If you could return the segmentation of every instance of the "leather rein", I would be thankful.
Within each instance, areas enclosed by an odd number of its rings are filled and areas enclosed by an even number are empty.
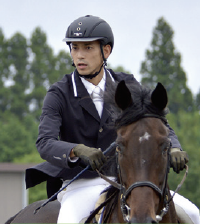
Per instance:
[[[120,152],[116,146],[116,152],[117,168],[119,177],[119,181],[120,183],[115,182],[111,180],[97,170],[99,176],[111,184],[111,185],[120,190],[120,203],[122,215],[125,222],[130,223],[130,207],[127,205],[126,200],[133,189],[140,187],[146,186],[151,188],[159,194],[161,200],[163,197],[163,209],[161,209],[160,214],[155,216],[157,217],[156,218],[157,222],[160,222],[165,214],[167,214],[169,208],[169,204],[172,200],[174,196],[178,191],[181,187],[186,178],[188,171],[188,167],[186,164],[185,167],[186,171],[184,176],[181,182],[178,186],[174,192],[174,194],[168,200],[169,191],[167,187],[168,174],[170,169],[170,152],[171,146],[170,149],[169,147],[167,152],[168,158],[166,170],[165,177],[162,188],[160,188],[156,185],[153,183],[149,181],[144,181],[136,182],[132,184],[126,189],[122,181],[121,172],[120,166],[118,162],[118,155]],[[141,119],[147,117],[152,117],[161,119],[166,125],[167,121],[165,117],[160,116],[152,114],[146,114],[139,119]]]

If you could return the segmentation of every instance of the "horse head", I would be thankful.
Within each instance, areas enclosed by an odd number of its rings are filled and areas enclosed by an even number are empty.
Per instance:
[[[152,91],[138,85],[128,87],[123,80],[121,81],[116,88],[115,97],[115,102],[117,106],[121,111],[120,116],[116,119],[117,137],[116,141],[117,145],[117,152],[119,183],[120,181],[122,187],[121,192],[121,208],[125,221],[133,223],[157,223],[157,215],[159,215],[164,205],[168,192],[166,184],[167,184],[167,177],[169,169],[169,151],[171,144],[170,140],[168,137],[169,131],[166,125],[166,120],[165,116],[167,112],[166,108],[168,100],[166,91],[162,84],[158,83],[155,89]]]

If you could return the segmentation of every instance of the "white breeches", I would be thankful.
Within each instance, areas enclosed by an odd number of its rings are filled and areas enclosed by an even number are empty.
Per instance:
[[[84,218],[88,216],[89,216],[90,212],[95,209],[95,204],[97,201],[102,191],[109,186],[109,183],[105,181],[99,177],[92,179],[80,179],[73,182],[68,186],[66,191],[64,191],[60,192],[58,196],[58,200],[61,204],[61,208],[59,214],[57,223],[78,223]],[[63,185],[64,186],[68,182],[64,182]]]
[[[58,200],[61,204],[61,208],[59,214],[57,223],[78,223],[85,217],[89,216],[90,212],[95,208],[95,204],[97,201],[102,191],[110,185],[108,183],[99,177],[92,179],[80,179],[75,181],[68,186],[67,189],[63,191],[58,194]],[[180,195],[176,193],[174,197],[174,203],[181,207],[190,218],[194,224],[200,224],[199,209],[191,202],[187,199]],[[63,184],[63,186],[67,184],[67,180]],[[173,191],[170,192],[173,194]]]
[[[195,224],[200,224],[200,221],[199,210],[192,202],[180,195],[181,194],[176,193],[173,199],[175,205],[177,205],[181,207],[189,217],[191,221]],[[170,192],[172,196],[174,192],[172,191],[170,191]]]

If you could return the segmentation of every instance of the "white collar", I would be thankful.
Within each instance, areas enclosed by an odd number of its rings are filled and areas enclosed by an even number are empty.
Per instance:
[[[91,95],[93,91],[96,87],[95,85],[85,79],[81,77],[81,80],[87,90],[89,94],[90,95]],[[101,80],[97,86],[101,89],[102,92],[104,92],[105,88],[105,83],[106,81],[105,70],[103,76]]]
[[[102,90],[103,91],[105,90],[105,86],[106,78],[105,71],[104,69],[104,74],[102,79],[98,85]],[[77,97],[77,89],[75,81],[75,74],[73,71],[72,76],[72,83],[74,91],[74,96]],[[91,84],[93,87],[91,92],[90,87],[88,88],[86,87],[84,83],[83,83],[86,88],[87,89],[89,94],[90,94],[90,96],[93,91],[95,87],[93,84],[89,82],[83,78],[81,78],[81,81],[86,83],[87,82],[86,86],[88,83]],[[107,74],[109,74],[112,81],[115,82],[115,81],[111,74],[107,69],[106,72],[107,70]],[[82,81],[83,79],[84,81]]]

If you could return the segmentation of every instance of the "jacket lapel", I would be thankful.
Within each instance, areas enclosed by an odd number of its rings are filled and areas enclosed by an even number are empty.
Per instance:
[[[111,115],[109,110],[109,106],[106,102],[105,104],[104,102],[102,115],[101,119],[101,123],[100,126],[102,127],[103,125],[106,121]],[[110,75],[109,75],[107,70],[105,68],[106,74],[106,83],[105,90],[106,92],[109,87],[109,83],[112,83],[113,81],[111,79]]]
[[[103,125],[110,116],[109,109],[109,105],[108,105],[105,103],[104,102],[102,114],[101,120],[100,118],[97,111],[95,106],[92,100],[85,87],[81,81],[79,76],[77,74],[75,69],[74,76],[74,78],[77,92],[77,96],[74,96],[80,98],[79,104],[89,113],[100,123],[100,126],[104,126]],[[105,68],[106,74],[106,81],[105,92],[109,86],[109,82],[110,84],[112,82],[111,78],[106,69]]]
[[[79,76],[77,74],[75,70],[74,75],[75,83],[77,92],[77,96],[74,97],[80,98],[79,99],[79,103],[82,108],[83,108],[92,116],[98,121],[100,122],[100,118],[97,111],[95,106],[92,100],[85,87],[81,81]]]

